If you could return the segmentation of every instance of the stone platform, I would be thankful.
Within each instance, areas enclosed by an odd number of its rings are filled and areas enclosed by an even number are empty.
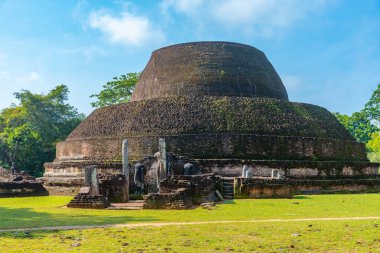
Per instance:
[[[380,178],[354,179],[334,179],[322,180],[292,179],[286,179],[280,180],[268,178],[264,179],[265,178],[235,178],[234,189],[234,198],[291,198],[295,195],[327,194],[346,193],[380,193]]]

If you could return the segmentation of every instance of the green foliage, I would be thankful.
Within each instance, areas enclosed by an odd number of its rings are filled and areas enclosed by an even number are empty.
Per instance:
[[[41,176],[43,169],[43,163],[54,159],[55,153],[55,146],[58,141],[64,140],[67,136],[80,122],[85,116],[78,113],[75,108],[66,103],[69,91],[66,85],[59,85],[47,94],[34,94],[27,90],[15,93],[15,97],[20,101],[20,105],[12,105],[11,107],[4,109],[0,112],[0,161],[8,168],[13,161],[15,161],[19,170],[24,170],[35,176]]]
[[[372,121],[375,122],[376,125],[379,125],[380,121],[380,83],[377,88],[373,93],[370,99],[363,109],[363,111],[366,115],[367,118]]]
[[[369,100],[361,111],[353,113],[351,116],[346,115],[337,113],[333,113],[336,117],[346,128],[355,138],[359,142],[365,143],[368,151],[368,158],[373,162],[380,162],[380,127],[379,129],[380,121],[380,84],[379,84]]]
[[[107,82],[107,84],[103,86],[103,90],[99,94],[95,94],[90,96],[92,98],[97,98],[97,101],[90,103],[94,107],[102,107],[115,104],[124,103],[128,102],[130,99],[135,86],[139,79],[141,73],[129,73],[126,75],[122,75],[119,77],[113,77],[113,81]]]
[[[371,139],[371,135],[377,131],[378,131],[378,128],[374,125],[370,119],[368,119],[366,113],[362,111],[358,112],[356,112],[349,116],[344,114],[334,113],[336,117],[345,127],[357,141],[364,143],[366,143]]]

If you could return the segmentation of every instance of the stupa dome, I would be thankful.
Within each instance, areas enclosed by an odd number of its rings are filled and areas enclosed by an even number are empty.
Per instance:
[[[132,101],[144,100],[154,98],[185,96],[225,96],[248,97],[264,97],[282,99],[288,100],[288,96],[285,88],[279,76],[263,52],[251,46],[236,43],[226,42],[194,42],[169,46],[154,51],[145,69],[144,70],[132,96]]]

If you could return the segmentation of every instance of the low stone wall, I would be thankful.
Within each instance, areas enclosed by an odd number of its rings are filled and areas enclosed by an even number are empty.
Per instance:
[[[253,169],[253,175],[256,177],[270,177],[272,169],[281,169],[287,178],[296,179],[315,179],[313,180],[326,179],[355,178],[375,178],[378,174],[379,164],[362,161],[322,161],[300,160],[260,160],[238,159],[198,159],[189,161],[202,169],[201,170],[202,174],[211,173],[225,177],[237,177],[241,176],[243,166],[247,165]],[[83,168],[90,165],[97,165],[100,173],[119,174],[123,171],[121,161],[104,162],[96,161],[79,161],[70,161],[47,163],[45,165],[45,173],[42,179],[45,186],[52,195],[75,195],[83,185]],[[152,193],[157,192],[156,179],[156,168],[158,165],[154,157],[143,162],[145,167],[145,193]],[[179,175],[183,174],[183,165],[190,160],[186,158],[184,160],[180,159],[173,161],[174,171],[175,175]],[[134,170],[130,168],[130,192],[135,192],[135,186],[133,180]],[[131,161],[131,165],[137,161]]]
[[[196,161],[203,167],[203,171],[227,177],[237,177],[241,176],[243,166],[247,165],[252,168],[254,177],[270,177],[272,169],[279,169],[288,178],[301,179],[305,178],[322,179],[347,178],[373,178],[379,175],[379,168],[380,164],[361,161],[323,161],[301,160],[252,160],[246,159],[242,160],[238,159],[200,159]]]
[[[344,193],[367,193],[380,192],[380,178],[366,179],[346,179],[324,180],[298,180],[286,179],[282,180],[255,178],[250,179],[242,178],[235,178],[235,198],[290,198],[294,195],[299,194],[321,194]]]
[[[222,184],[221,186],[222,178],[211,173],[205,175],[177,176],[165,180],[160,184],[161,190],[157,193],[151,193],[145,196],[144,197],[144,209],[188,209],[194,205],[198,205],[205,202],[212,202],[219,201],[214,191],[218,190],[221,191]]]
[[[0,197],[17,197],[38,196],[45,196],[49,195],[49,193],[44,187],[41,183],[35,182],[27,182],[24,181],[20,182],[0,182]]]
[[[191,208],[194,205],[191,199],[191,195],[189,189],[184,188],[180,188],[173,191],[164,193],[151,193],[145,196],[144,197],[144,204],[143,209],[176,209],[178,210]]]
[[[220,192],[222,192],[222,181],[221,177],[213,174],[202,174],[204,175],[180,176],[176,176],[173,178],[168,179],[162,182],[161,185],[164,189],[188,188],[192,199],[193,203],[198,205],[204,202],[212,201],[212,196],[217,189]]]

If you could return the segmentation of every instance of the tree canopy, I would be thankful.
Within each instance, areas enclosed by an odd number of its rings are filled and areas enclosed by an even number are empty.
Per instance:
[[[367,149],[369,153],[368,155],[371,161],[375,161],[380,162],[380,130],[379,126],[380,122],[380,84],[379,84],[369,100],[361,111],[355,112],[351,115],[348,115],[337,113],[334,114],[337,118],[355,138],[358,141],[366,144]]]
[[[135,86],[139,79],[141,73],[129,73],[118,77],[114,77],[112,81],[108,82],[103,86],[103,90],[101,90],[99,94],[95,94],[90,96],[91,98],[95,98],[98,100],[90,104],[94,107],[102,107],[115,104],[124,103],[128,102],[130,99]]]
[[[12,162],[16,162],[18,169],[26,171],[35,176],[40,176],[43,171],[43,163],[54,159],[56,143],[65,139],[70,132],[83,120],[84,115],[78,113],[76,109],[67,103],[69,89],[64,85],[60,85],[46,94],[34,94],[27,90],[23,90],[14,94],[20,103],[4,109],[0,112],[0,166],[9,167]]]

